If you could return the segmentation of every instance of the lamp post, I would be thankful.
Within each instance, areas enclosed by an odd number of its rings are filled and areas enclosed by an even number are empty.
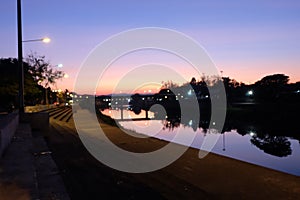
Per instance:
[[[18,41],[18,58],[19,78],[19,112],[20,114],[24,113],[24,76],[23,57],[23,47],[22,43],[25,42],[32,42],[41,41],[45,43],[49,43],[51,41],[50,38],[46,37],[44,38],[27,40],[23,41],[22,38],[22,17],[21,0],[17,0],[17,21]]]
[[[22,15],[21,8],[21,0],[17,0],[17,14],[18,40],[18,59],[19,77],[19,112],[20,114],[24,113],[24,79],[23,60],[22,56],[23,52],[22,47],[22,18],[21,13]]]

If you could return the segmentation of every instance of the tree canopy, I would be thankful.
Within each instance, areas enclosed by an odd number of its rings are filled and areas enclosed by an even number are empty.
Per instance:
[[[34,79],[36,81],[41,85],[42,85],[46,88],[47,88],[51,85],[55,84],[57,80],[63,77],[64,75],[65,74],[61,71],[54,68],[50,63],[50,62],[45,60],[45,56],[40,56],[33,53],[32,53],[30,54],[29,54],[26,60],[29,66],[30,66],[29,71],[29,72]]]
[[[264,77],[260,80],[255,83],[256,85],[267,86],[273,86],[277,85],[278,86],[287,84],[289,81],[289,76],[282,74],[272,74],[274,75],[269,75]]]
[[[60,78],[64,75],[62,71],[56,70],[49,62],[45,60],[45,56],[39,56],[35,54],[30,54],[26,60],[28,62],[23,62],[24,72],[24,95],[25,105],[34,105],[43,102],[44,97],[48,98],[46,87],[48,90],[51,85],[55,84],[56,80]],[[10,105],[18,106],[19,76],[18,60],[15,58],[0,58],[0,105],[1,109],[6,108]]]

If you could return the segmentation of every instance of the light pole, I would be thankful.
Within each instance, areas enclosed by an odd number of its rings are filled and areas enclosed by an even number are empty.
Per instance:
[[[45,43],[49,43],[51,41],[50,38],[46,37],[44,38],[27,40],[23,41],[22,38],[22,17],[21,0],[17,0],[17,20],[18,40],[18,58],[19,78],[19,112],[20,114],[24,113],[24,76],[23,57],[23,48],[22,43],[25,42],[32,42],[41,41]]]
[[[23,52],[22,47],[22,19],[21,4],[21,0],[17,0],[17,24],[18,30],[18,59],[19,77],[19,110],[20,116],[23,112],[24,114],[24,79],[23,60],[22,56]]]

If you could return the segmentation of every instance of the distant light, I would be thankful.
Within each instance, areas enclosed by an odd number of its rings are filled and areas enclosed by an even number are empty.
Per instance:
[[[190,89],[187,94],[190,95],[192,95],[192,91]]]
[[[190,125],[188,126],[192,126],[193,122],[191,119],[188,124]]]
[[[256,135],[257,134],[251,131],[251,132],[248,134],[252,137]]]
[[[52,40],[50,38],[46,37],[41,40],[45,43],[48,43]]]
[[[64,78],[69,78],[69,75],[68,74],[64,74]]]
[[[59,68],[62,68],[63,66],[63,64],[57,64],[58,69]]]
[[[253,90],[249,90],[247,93],[248,96],[252,96],[254,94]]]

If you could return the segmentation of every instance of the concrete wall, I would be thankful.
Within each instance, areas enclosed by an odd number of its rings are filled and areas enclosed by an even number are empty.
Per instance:
[[[10,143],[14,135],[19,124],[19,116],[18,112],[14,112],[9,114],[1,116],[0,119],[0,156],[1,158],[5,150]]]
[[[44,130],[48,130],[49,126],[49,115],[47,112],[31,113],[25,113],[20,116],[19,115],[18,111],[15,111],[15,112],[3,115],[0,115],[0,156],[1,158],[5,150],[11,142],[12,139],[16,131],[19,124],[19,122],[24,123],[29,123],[32,129]]]

